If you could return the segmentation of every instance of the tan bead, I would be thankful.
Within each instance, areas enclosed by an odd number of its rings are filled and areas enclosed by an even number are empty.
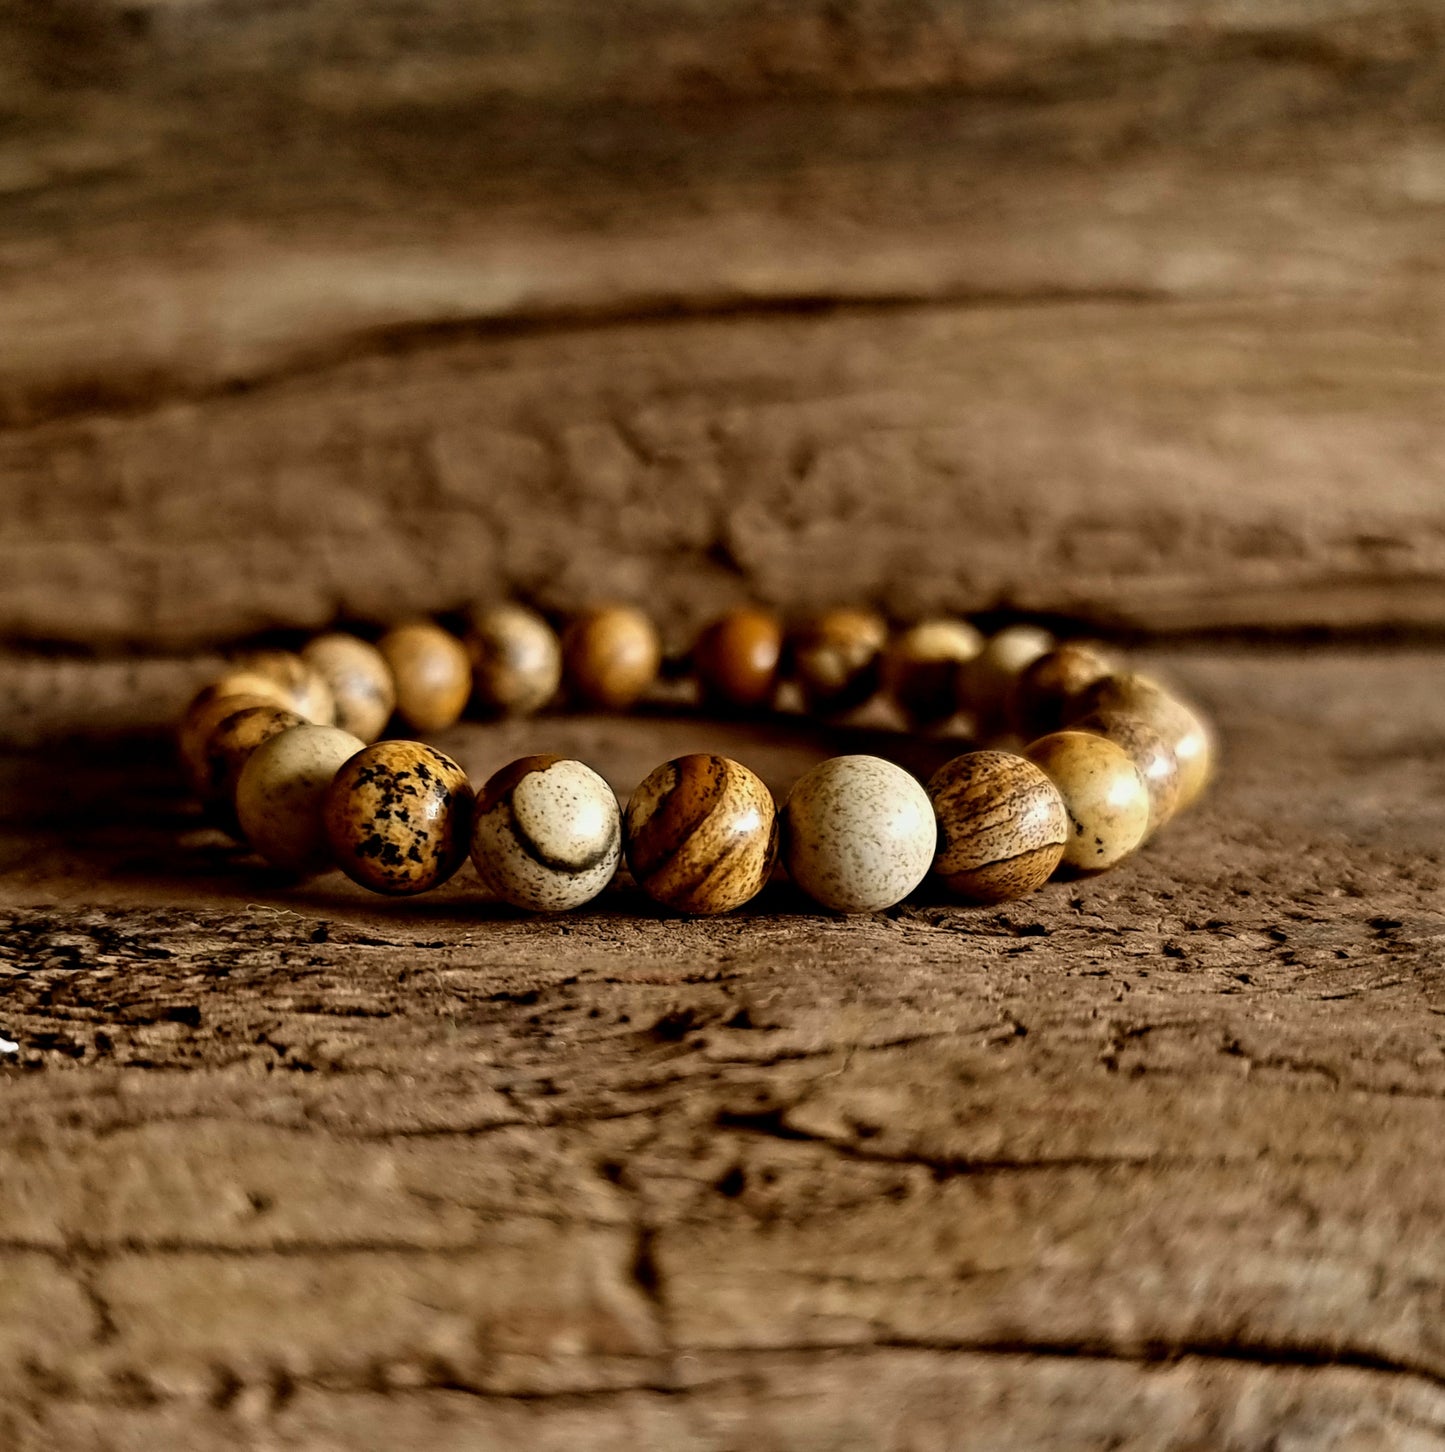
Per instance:
[[[1038,627],[1020,624],[1006,627],[991,636],[962,672],[960,695],[962,707],[973,715],[980,731],[994,735],[1006,727],[1008,708],[1017,679],[1032,662],[1054,647],[1055,641],[1050,633]]]
[[[1158,680],[1139,672],[1113,672],[1097,680],[1080,696],[1078,704],[1082,715],[1098,711],[1119,711],[1140,717],[1154,728],[1178,761],[1180,785],[1175,811],[1184,810],[1198,799],[1212,778],[1217,748],[1214,730],[1201,714],[1182,701]]]
[[[1149,828],[1150,834],[1166,823],[1177,809],[1181,786],[1179,765],[1174,753],[1156,729],[1140,716],[1116,710],[1096,711],[1074,723],[1071,728],[1099,735],[1121,747],[1143,779],[1150,801]]]
[[[959,710],[962,675],[968,663],[976,657],[983,646],[983,637],[975,627],[962,620],[941,619],[919,622],[889,641],[882,658],[882,683],[907,721],[916,726],[936,725],[951,718]]]
[[[451,726],[461,717],[471,693],[471,661],[465,648],[454,636],[431,622],[415,621],[392,628],[377,645],[391,672],[396,689],[396,710],[403,720],[418,731],[439,731]]]
[[[203,753],[202,800],[219,823],[229,832],[239,833],[235,813],[234,796],[241,772],[252,752],[264,742],[290,729],[307,723],[298,713],[268,704],[242,708],[225,717],[207,739]]]
[[[1096,872],[1111,867],[1135,850],[1145,838],[1149,822],[1150,802],[1146,785],[1123,749],[1105,738],[1084,731],[1066,730],[1048,734],[1028,746],[1026,756],[1046,772],[1061,795],[1070,821],[1063,862],[1076,872]]]
[[[382,734],[395,706],[395,687],[390,668],[380,651],[363,640],[345,633],[333,632],[318,637],[306,645],[301,653],[304,661],[321,676],[331,690],[335,705],[335,725],[341,730],[369,743]]]
[[[252,752],[240,772],[235,793],[236,816],[244,836],[254,850],[272,865],[297,873],[322,872],[332,864],[322,816],[325,797],[337,770],[366,745],[361,739],[334,726],[300,725],[267,739]]]
[[[241,672],[260,675],[275,682],[283,691],[283,704],[315,724],[334,724],[335,704],[331,689],[323,677],[297,654],[284,651],[272,650],[252,652],[239,658],[238,668]]]
[[[563,637],[563,649],[566,681],[574,696],[584,705],[607,710],[624,710],[636,703],[655,682],[661,663],[661,643],[653,623],[645,613],[628,605],[607,605],[588,610],[571,621]]]
[[[1113,658],[1095,646],[1083,643],[1070,643],[1058,646],[1035,659],[1018,677],[1011,696],[1009,708],[1010,723],[1018,734],[1029,740],[1057,730],[1080,714],[1076,704],[1086,688],[1114,668]]]
[[[737,762],[718,756],[699,753],[668,762],[653,771],[631,795],[625,817],[626,855],[635,880],[652,898],[681,911],[703,915],[727,912],[750,900],[766,883],[777,856],[778,834],[775,806],[767,787],[755,774]]]
[[[933,871],[953,892],[977,902],[997,902],[1022,896],[1045,883],[1061,862],[1070,825],[1061,795],[1041,767],[1013,753],[989,750],[966,753],[943,765],[926,786],[938,821],[938,850]]]
[[[426,891],[450,879],[467,856],[475,796],[459,763],[423,742],[388,739],[366,747],[338,769],[324,800],[323,817],[327,838],[336,863],[353,880],[370,890],[390,895],[410,895]]]
[[[197,796],[203,795],[205,788],[205,747],[211,735],[226,717],[245,707],[267,705],[280,706],[284,704],[280,687],[262,677],[242,677],[233,673],[205,687],[189,703],[177,728],[177,747],[183,773],[190,789]],[[248,691],[247,686],[255,684],[256,689]]]
[[[718,706],[740,709],[755,709],[771,705],[777,690],[784,639],[782,623],[774,613],[752,607],[732,610],[707,627],[699,637],[692,654],[693,664],[704,699]]]
[[[878,690],[881,654],[888,635],[886,622],[874,612],[864,609],[834,608],[811,618],[793,631],[789,640],[792,674],[800,686],[809,710],[824,714],[847,711],[868,701]]]
[[[528,715],[543,708],[556,696],[562,677],[562,654],[559,639],[549,624],[537,613],[517,604],[505,603],[472,610],[465,641],[472,662],[474,693],[479,703],[490,712],[511,715]]]

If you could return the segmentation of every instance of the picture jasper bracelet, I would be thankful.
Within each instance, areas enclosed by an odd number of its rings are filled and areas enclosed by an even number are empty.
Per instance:
[[[398,625],[373,645],[353,635],[326,633],[295,654],[275,650],[247,655],[190,701],[178,728],[181,767],[211,819],[274,866],[303,876],[338,867],[361,886],[389,896],[422,893],[450,879],[470,854],[483,885],[504,902],[542,913],[581,907],[607,888],[624,857],[636,883],[656,901],[690,915],[728,912],[757,895],[780,862],[796,886],[826,908],[843,913],[877,911],[903,901],[932,870],[947,890],[971,902],[992,903],[1026,894],[1057,873],[1093,873],[1115,866],[1204,791],[1213,767],[1213,733],[1201,716],[1151,677],[1125,670],[1101,647],[1057,643],[1035,626],[1011,626],[987,638],[966,620],[927,620],[891,636],[881,617],[857,608],[826,611],[788,634],[776,614],[757,608],[733,609],[700,634],[688,658],[702,703],[729,712],[770,710],[788,680],[811,713],[834,717],[884,694],[911,729],[932,729],[966,715],[978,739],[1008,737],[1024,750],[974,749],[949,760],[924,786],[903,768],[874,755],[833,756],[802,775],[780,810],[764,782],[740,762],[702,753],[663,763],[639,784],[622,810],[608,782],[583,762],[550,755],[525,756],[500,769],[476,793],[457,762],[422,740],[378,739],[394,716],[417,733],[441,730],[458,721],[471,700],[493,715],[531,714],[562,695],[586,709],[623,711],[656,683],[664,657],[653,622],[636,608],[609,604],[578,615],[559,637],[539,614],[513,603],[472,610],[463,639],[426,620]]]

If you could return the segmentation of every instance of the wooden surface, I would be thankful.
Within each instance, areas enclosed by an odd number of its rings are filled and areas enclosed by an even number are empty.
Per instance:
[[[1439,652],[1231,652],[1168,658],[1225,726],[1227,771],[1209,801],[1118,872],[995,909],[963,909],[930,897],[856,922],[826,918],[780,885],[735,918],[682,922],[654,913],[629,886],[565,921],[523,918],[485,904],[470,871],[438,896],[382,905],[334,878],[288,889],[198,829],[149,737],[0,757],[0,1034],[20,1045],[0,1072],[0,1444],[30,1449],[270,1448],[925,1449],[1445,1448],[1445,1175],[1445,669]],[[660,713],[636,722],[547,719],[515,728],[464,727],[445,739],[477,776],[525,747],[580,750],[625,790],[662,756],[703,744],[728,747],[780,789],[815,756],[853,742],[896,751],[897,738],[714,724]],[[915,770],[953,749],[937,741],[902,750]]]
[[[1150,630],[1445,630],[1442,228],[1445,224],[1445,19],[1438,5],[1384,0],[1132,0],[1126,4],[721,0],[472,4],[467,0],[142,0],[0,4],[0,490],[0,641],[185,648],[271,627],[452,606],[509,587],[561,608],[607,592],[655,602],[684,623],[748,593],[787,605],[871,596],[899,613],[1013,604]]]

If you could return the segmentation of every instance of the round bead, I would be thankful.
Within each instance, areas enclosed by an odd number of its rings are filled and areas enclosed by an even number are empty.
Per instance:
[[[1113,659],[1096,647],[1083,643],[1068,643],[1038,656],[1018,677],[1011,696],[1009,714],[1014,729],[1027,740],[1059,729],[1078,715],[1077,702],[1086,688],[1113,669]]]
[[[244,836],[255,851],[272,865],[298,873],[322,872],[332,864],[322,817],[324,798],[337,770],[366,744],[361,739],[334,726],[300,725],[272,737],[253,750],[240,772],[235,793],[236,816]]]
[[[1141,718],[1154,728],[1177,758],[1180,786],[1176,810],[1183,810],[1197,800],[1212,777],[1216,752],[1215,733],[1202,716],[1175,696],[1163,684],[1141,672],[1110,673],[1091,684],[1079,699],[1080,714],[1101,711],[1121,711]]]
[[[823,714],[843,712],[866,702],[878,691],[880,655],[887,640],[887,623],[873,611],[850,608],[835,608],[817,615],[797,628],[789,638],[792,672],[802,690],[808,709]]]
[[[1113,742],[1124,750],[1143,780],[1150,799],[1149,828],[1151,834],[1167,822],[1177,809],[1181,785],[1178,759],[1158,731],[1140,716],[1116,710],[1096,711],[1071,725],[1071,729],[1091,732]]]
[[[523,756],[492,776],[479,795],[471,845],[472,858],[483,883],[505,902],[534,911],[560,911],[578,907],[594,899],[614,878],[621,852],[621,816],[616,796],[601,776],[581,762],[548,755]]]
[[[1049,632],[1031,625],[1020,624],[1006,627],[991,636],[962,672],[960,693],[962,706],[973,714],[981,729],[990,732],[1002,729],[1007,723],[1007,710],[1015,684],[1020,674],[1040,656],[1052,649],[1055,643]]]
[[[971,625],[961,620],[939,619],[919,622],[895,637],[885,648],[881,670],[884,685],[906,719],[916,726],[936,725],[951,718],[959,710],[961,679],[966,665],[977,656],[983,645],[983,636]]]
[[[1084,731],[1064,730],[1041,737],[1027,748],[1027,757],[1046,772],[1061,795],[1070,821],[1063,859],[1065,865],[1077,872],[1095,872],[1111,867],[1139,846],[1148,830],[1150,803],[1145,784],[1124,750],[1113,742]]]
[[[335,861],[350,878],[368,889],[391,895],[408,895],[426,891],[450,879],[467,856],[474,797],[464,771],[453,759],[421,742],[388,739],[366,747],[340,767],[326,793],[323,809],[325,830]]]
[[[177,730],[178,753],[186,780],[193,793],[203,796],[205,789],[205,750],[207,741],[226,717],[245,707],[266,705],[283,706],[279,687],[261,677],[250,678],[256,690],[246,690],[247,681],[233,674],[207,686],[193,698],[183,714]],[[241,689],[233,689],[233,683],[239,683]]]
[[[486,709],[501,714],[530,714],[546,706],[558,692],[562,673],[562,653],[557,635],[540,615],[522,606],[510,603],[475,609],[470,616],[466,644],[471,658],[475,697]]]
[[[290,729],[307,723],[299,714],[270,704],[245,707],[232,712],[222,720],[207,740],[203,753],[202,800],[228,832],[238,831],[234,801],[239,777],[250,755],[264,742]]]
[[[999,750],[969,752],[948,762],[935,773],[926,787],[938,820],[939,844],[933,870],[951,890],[974,901],[992,903],[1022,896],[1045,883],[1062,861],[1069,825],[1062,796],[1043,770],[1021,756]]]
[[[608,605],[586,611],[570,622],[563,639],[565,675],[572,692],[582,704],[605,710],[625,710],[636,702],[655,681],[661,664],[661,644],[653,623],[645,613],[630,606]]]
[[[319,724],[332,724],[335,716],[335,703],[330,687],[322,676],[298,655],[285,651],[271,650],[253,652],[241,657],[238,663],[239,672],[259,675],[274,682],[283,692],[282,703],[309,721]]]
[[[693,649],[693,663],[704,698],[717,705],[741,709],[754,709],[771,705],[776,692],[784,638],[782,625],[776,615],[761,609],[741,608],[730,611],[705,629]]]
[[[471,693],[471,662],[466,650],[456,638],[432,622],[417,621],[394,627],[377,645],[392,674],[395,684],[397,713],[417,731],[438,731],[453,725],[461,716]]]
[[[767,881],[777,856],[778,836],[775,805],[766,785],[745,766],[717,755],[695,754],[670,761],[655,769],[631,795],[625,817],[626,856],[635,880],[654,899],[685,912],[710,915],[730,911],[751,899]]]
[[[824,906],[843,913],[880,911],[906,898],[925,878],[936,854],[937,828],[932,806],[922,786],[907,771],[879,757],[848,754],[827,760],[810,769],[796,784],[781,813],[781,832],[785,865],[795,885]]]
[[[302,659],[317,672],[331,689],[335,705],[335,726],[364,742],[371,742],[381,735],[395,707],[396,691],[390,668],[379,649],[356,637],[343,633],[328,633],[314,639],[302,651]]]

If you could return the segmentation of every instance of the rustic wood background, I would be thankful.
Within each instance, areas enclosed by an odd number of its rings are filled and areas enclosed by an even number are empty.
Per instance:
[[[0,1446],[22,1452],[550,1448],[629,1452],[1445,1449],[1445,407],[1445,6],[1345,0],[625,0],[0,0],[0,1039],[0,1391]],[[505,589],[561,610],[605,592],[652,604],[677,644],[720,602],[872,600],[902,618],[930,609],[1030,611],[1137,641],[1221,720],[1227,749],[1219,790],[1123,870],[994,910],[931,897],[859,922],[825,918],[779,884],[734,919],[680,923],[651,911],[627,884],[565,922],[519,918],[485,903],[469,870],[437,896],[382,906],[331,876],[299,889],[261,873],[181,801],[160,724],[240,637],[454,606]],[[463,725],[443,741],[478,779],[524,749],[583,754],[625,793],[657,760],[706,745],[753,763],[779,793],[816,758],[851,744],[925,770],[959,744],[774,722],[718,724],[657,711],[640,720]]]

